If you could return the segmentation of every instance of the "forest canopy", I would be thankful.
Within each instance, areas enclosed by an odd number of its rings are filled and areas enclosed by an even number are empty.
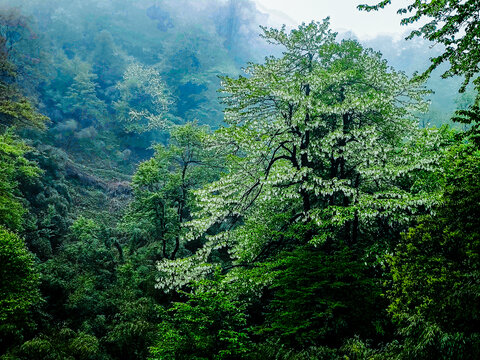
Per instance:
[[[255,2],[244,0],[139,0],[30,1],[0,0],[0,360],[227,359],[474,359],[480,357],[479,309],[480,231],[480,152],[478,88],[478,6],[476,1],[416,1],[399,11],[405,24],[429,20],[410,34],[408,42],[396,42],[386,35],[363,41],[351,33],[333,31],[329,17],[292,27],[269,25],[271,15],[261,11]],[[379,10],[391,4],[389,0],[373,5],[357,4],[362,11]],[[429,50],[431,42],[443,45]]]

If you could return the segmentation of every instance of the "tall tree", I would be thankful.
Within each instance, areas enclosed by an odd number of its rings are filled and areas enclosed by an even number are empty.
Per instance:
[[[337,43],[326,18],[322,23],[313,22],[289,33],[284,30],[264,29],[264,37],[270,42],[286,48],[283,58],[268,57],[264,65],[252,64],[245,70],[249,77],[223,78],[223,100],[226,106],[225,118],[230,127],[219,130],[214,137],[217,150],[227,155],[227,173],[220,179],[197,192],[200,209],[191,224],[190,239],[202,236],[218,224],[223,224],[223,231],[209,238],[208,245],[191,260],[183,259],[184,265],[206,262],[213,249],[227,247],[237,264],[261,260],[290,244],[319,244],[338,241],[352,245],[377,239],[382,231],[384,239],[409,224],[415,213],[429,208],[434,201],[434,183],[425,181],[435,170],[436,152],[432,151],[439,138],[435,131],[417,131],[411,112],[423,108],[422,96],[425,92],[421,84],[390,68],[378,53],[364,49],[356,41],[348,40]],[[166,261],[159,267],[167,274],[162,281],[171,279],[170,264]],[[288,240],[282,233],[291,227],[298,229]],[[193,271],[205,271],[202,266]],[[188,275],[177,279],[188,280]]]
[[[168,147],[161,144],[155,146],[155,153],[152,158],[140,164],[132,180],[135,197],[123,221],[123,227],[129,232],[140,232],[149,244],[161,244],[161,254],[157,254],[161,258],[175,259],[180,249],[180,238],[185,231],[183,227],[186,221],[191,220],[191,212],[194,205],[192,191],[215,179],[217,173],[218,161],[213,158],[213,153],[206,150],[208,133],[207,129],[194,123],[188,123],[184,125],[172,127]]]

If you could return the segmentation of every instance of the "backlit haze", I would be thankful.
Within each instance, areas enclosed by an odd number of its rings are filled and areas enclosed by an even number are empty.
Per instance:
[[[357,5],[366,3],[373,5],[377,1],[346,0],[255,0],[258,6],[259,10],[269,14],[272,25],[277,25],[284,22],[287,26],[295,26],[303,22],[309,23],[312,20],[321,20],[330,15],[333,30],[341,32],[352,31],[361,39],[366,39],[385,34],[393,35],[396,39],[401,38],[404,33],[413,28],[400,25],[401,16],[396,13],[399,8],[412,2],[411,1],[401,0],[392,0],[392,4],[379,12],[366,12],[357,10]]]

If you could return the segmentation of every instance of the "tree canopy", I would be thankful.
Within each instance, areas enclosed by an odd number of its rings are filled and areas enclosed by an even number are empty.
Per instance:
[[[422,96],[425,92],[421,84],[390,68],[378,53],[362,48],[356,41],[348,40],[337,43],[326,18],[322,23],[313,22],[289,33],[284,30],[264,29],[264,38],[273,43],[282,45],[287,49],[281,58],[267,57],[265,64],[253,64],[246,68],[247,77],[223,78],[223,99],[228,127],[218,130],[212,139],[212,147],[226,156],[227,173],[216,181],[197,191],[199,210],[187,226],[191,229],[184,239],[190,241],[207,234],[208,243],[191,260],[203,265],[213,249],[227,247],[235,263],[254,262],[281,249],[290,242],[318,244],[341,241],[352,245],[362,241],[377,239],[382,229],[401,229],[409,224],[417,213],[428,210],[436,201],[435,188],[425,180],[436,174],[438,153],[435,149],[443,137],[438,131],[416,131],[413,112],[423,108]],[[292,227],[296,227],[296,235],[289,240],[283,233]],[[207,233],[217,224],[226,224],[214,236]],[[180,277],[172,275],[178,281],[190,281],[184,272]],[[165,260],[165,272],[173,264]],[[160,282],[169,281],[168,275],[160,278]]]
[[[0,0],[0,337],[0,360],[231,359],[300,360],[479,359],[480,121],[475,89],[478,84],[478,5],[471,1],[417,1],[402,10],[406,23],[431,19],[414,34],[444,44],[430,52],[426,40],[395,42],[388,36],[359,41],[351,33],[338,35],[330,29],[330,19],[303,24],[294,29],[261,27],[261,37],[256,40],[257,24],[270,21],[251,0],[71,0],[30,0],[17,9],[16,0]],[[450,60],[445,79],[425,76]],[[429,53],[436,57],[422,77],[413,72],[427,66]],[[462,127],[444,125],[455,111]],[[362,9],[373,10],[390,4],[384,1]],[[459,86],[465,94],[451,96]],[[428,91],[430,84],[442,94]]]

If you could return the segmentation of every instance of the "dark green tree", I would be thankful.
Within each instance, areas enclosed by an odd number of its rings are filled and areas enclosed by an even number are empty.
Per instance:
[[[240,302],[232,300],[227,291],[217,280],[205,280],[196,284],[193,293],[183,293],[186,297],[186,302],[177,302],[170,308],[161,314],[163,321],[159,327],[158,332],[159,337],[155,345],[151,348],[151,360],[170,359],[245,359],[250,351],[250,344],[249,335],[246,326],[247,322],[244,305]]]
[[[76,332],[68,328],[63,328],[48,335],[40,335],[23,343],[21,347],[14,352],[10,358],[22,360],[98,360],[105,359],[99,351],[99,342],[96,337],[81,331]]]
[[[171,128],[169,144],[165,146],[160,144],[155,147],[155,155],[150,159],[140,164],[132,182],[135,195],[135,199],[125,217],[123,227],[130,232],[139,231],[150,245],[161,244],[161,252],[158,257],[172,259],[176,258],[182,244],[180,240],[185,230],[183,226],[185,222],[191,219],[191,212],[194,205],[193,190],[212,180],[218,172],[218,162],[207,149],[207,128],[199,126],[195,123],[188,124]]]
[[[371,269],[346,247],[326,248],[303,247],[282,255],[271,270],[273,274],[273,284],[269,287],[274,296],[267,308],[266,322],[259,328],[259,332],[271,339],[278,339],[280,344],[299,350],[323,346],[327,348],[338,349],[343,345],[344,341],[357,335],[364,339],[381,339],[385,332],[385,310],[386,302],[382,300],[381,280],[372,278]]]
[[[409,359],[471,359],[480,357],[480,178],[480,151],[470,143],[454,149],[446,161],[446,185],[442,204],[437,210],[435,215],[426,217],[420,224],[404,235],[390,261],[393,285],[389,295],[391,301],[390,310],[395,320],[399,323],[400,331],[405,340],[402,356]]]

